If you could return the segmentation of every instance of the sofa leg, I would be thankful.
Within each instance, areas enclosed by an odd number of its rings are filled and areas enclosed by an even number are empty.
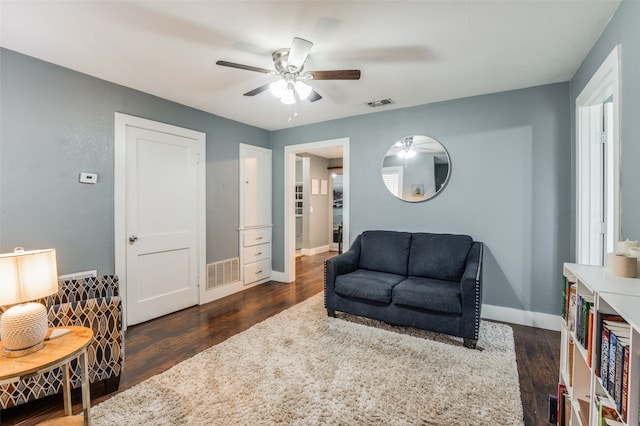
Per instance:
[[[468,339],[464,338],[463,340],[463,344],[466,348],[475,349],[476,349],[477,345],[477,340],[472,339]]]
[[[104,380],[104,385],[105,393],[108,394],[116,391],[119,387],[120,379],[120,375],[112,377],[111,377]]]
[[[329,317],[335,318],[336,316],[336,311],[332,309],[327,309],[327,313]]]

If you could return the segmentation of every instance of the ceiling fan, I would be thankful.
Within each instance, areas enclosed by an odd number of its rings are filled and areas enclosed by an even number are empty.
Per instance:
[[[322,99],[321,95],[311,88],[305,81],[312,80],[360,80],[361,70],[304,71],[304,64],[314,43],[294,36],[291,47],[279,49],[272,53],[275,70],[272,70],[220,60],[215,63],[218,65],[263,73],[273,76],[281,76],[279,80],[265,84],[244,94],[244,96],[254,96],[268,89],[285,104],[295,104],[297,99],[308,99],[311,103]]]

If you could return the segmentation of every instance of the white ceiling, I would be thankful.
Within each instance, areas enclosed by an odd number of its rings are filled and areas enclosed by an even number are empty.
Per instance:
[[[570,79],[618,7],[618,0],[479,0],[385,1],[94,1],[1,1],[0,46],[227,118],[271,130],[426,103],[566,81]],[[265,74],[218,66],[214,62],[223,60],[272,69],[271,51],[289,46],[294,35],[314,42],[305,70],[362,69],[360,81],[311,81],[312,87],[324,97],[316,103],[301,102],[298,116],[289,124],[288,108],[267,92],[248,98],[242,94],[275,79]],[[365,102],[391,97],[394,104],[372,109]]]

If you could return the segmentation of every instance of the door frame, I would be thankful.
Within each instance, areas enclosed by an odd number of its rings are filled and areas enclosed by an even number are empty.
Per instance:
[[[135,127],[174,135],[194,140],[199,154],[197,162],[196,215],[196,253],[198,293],[198,304],[203,303],[203,293],[206,289],[206,160],[206,133],[171,125],[122,113],[114,112],[114,249],[115,273],[119,279],[119,285],[122,304],[122,317],[123,330],[127,328],[126,310],[127,296],[127,239],[126,216],[127,207],[126,198],[126,171],[127,167],[126,148],[126,141],[127,127]]]
[[[285,221],[284,232],[284,271],[282,279],[286,282],[293,282],[295,279],[295,211],[294,207],[295,191],[295,180],[296,154],[307,152],[313,153],[314,150],[330,148],[340,146],[343,152],[343,239],[346,248],[350,245],[349,232],[349,158],[349,146],[350,138],[343,138],[285,146],[284,149],[284,217]]]

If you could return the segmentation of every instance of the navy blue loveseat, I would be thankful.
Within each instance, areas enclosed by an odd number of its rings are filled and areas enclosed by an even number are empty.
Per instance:
[[[394,325],[414,327],[461,337],[465,346],[475,348],[478,339],[482,297],[482,269],[483,245],[466,235],[397,232],[393,231],[366,231],[357,237],[348,251],[325,261],[325,307],[331,317],[338,311],[379,320]]]

